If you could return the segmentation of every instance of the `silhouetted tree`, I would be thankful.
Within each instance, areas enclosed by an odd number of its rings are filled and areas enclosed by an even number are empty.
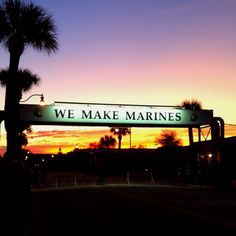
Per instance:
[[[110,129],[110,133],[111,132],[115,135],[117,135],[118,139],[118,148],[121,149],[121,145],[122,137],[128,134],[130,134],[130,129],[125,127],[121,127],[117,128],[118,127],[113,127]]]
[[[46,10],[30,1],[27,4],[20,0],[6,0],[1,2],[0,7],[0,41],[8,51],[10,56],[9,69],[9,76],[6,82],[5,99],[5,127],[7,134],[7,151],[9,159],[15,159],[19,154],[20,150],[18,130],[19,132],[19,101],[21,97],[19,93],[19,83],[17,75],[19,65],[21,56],[26,48],[30,46],[35,49],[41,51],[46,51],[48,54],[57,50],[58,46],[56,30],[52,16],[48,14]]]
[[[88,148],[91,149],[98,149],[99,147],[99,143],[95,142],[91,142],[93,143],[89,143]]]
[[[202,103],[199,101],[195,99],[191,99],[193,100],[187,100],[181,101],[183,102],[179,105],[182,106],[186,109],[197,110],[201,110],[202,108]]]
[[[32,131],[32,127],[28,124],[23,124],[21,125],[22,129],[21,127],[19,134],[20,138],[20,143],[21,147],[24,146],[25,148],[28,144],[28,139],[27,134],[30,134]]]
[[[155,144],[157,145],[161,145],[163,147],[171,147],[182,146],[182,140],[177,137],[177,135],[176,131],[172,130],[162,130],[162,131],[159,137],[155,138]]]
[[[194,110],[201,110],[202,108],[202,104],[201,102],[196,100],[197,99],[193,99],[191,100],[185,100],[179,105],[181,106],[185,108],[185,109]],[[192,146],[193,142],[193,131],[192,127],[188,127],[189,143],[190,146]]]
[[[115,147],[116,143],[116,139],[111,136],[106,135],[103,137],[101,137],[99,144],[99,148],[104,148],[104,147],[108,149],[111,147]]]
[[[19,70],[20,59],[25,49],[29,46],[39,51],[45,51],[49,54],[56,51],[58,48],[56,29],[53,18],[48,14],[46,10],[30,1],[27,4],[20,0],[3,0],[0,4],[0,43],[8,50],[9,56],[9,66],[8,70],[9,76],[6,81],[4,110],[5,120],[4,122],[7,135],[6,142],[7,140],[7,158],[10,162],[6,177],[7,181],[6,186],[10,186],[1,192],[6,192],[8,204],[7,204],[7,214],[4,215],[4,211],[1,213],[9,225],[14,225],[14,227],[7,227],[7,235],[25,235],[26,224],[29,211],[30,213],[30,188],[28,180],[28,174],[22,161],[14,161],[21,158],[21,147],[19,135],[20,125],[20,119],[19,102],[21,98],[21,90],[19,78],[17,74]],[[1,229],[5,226],[4,221],[1,227]]]

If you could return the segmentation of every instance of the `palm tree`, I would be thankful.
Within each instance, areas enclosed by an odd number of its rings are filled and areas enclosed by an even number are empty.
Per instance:
[[[182,106],[186,109],[199,110],[203,109],[202,108],[202,103],[199,101],[195,99],[191,99],[193,100],[183,100],[180,106]]]
[[[102,147],[106,147],[108,149],[111,147],[115,147],[116,143],[116,139],[111,136],[105,135],[103,138],[102,136],[99,143],[99,147],[104,148]]]
[[[18,99],[20,100],[23,92],[27,92],[31,90],[34,85],[37,86],[39,85],[41,79],[40,78],[38,75],[34,74],[28,69],[19,69],[17,73],[17,80],[19,81],[18,92]],[[20,123],[19,126],[19,132],[18,130],[20,142],[20,146],[26,146],[28,143],[27,135],[24,132],[25,129],[28,132],[26,133],[31,133],[32,130],[30,124]],[[5,87],[8,79],[9,79],[9,70],[5,69],[4,69],[0,71],[0,85],[3,87]]]
[[[177,135],[176,131],[172,130],[162,130],[161,135],[160,133],[160,137],[157,137],[155,140],[155,144],[158,145],[160,144],[162,147],[171,147],[182,146],[182,140],[178,138],[177,139]]]
[[[56,29],[52,16],[47,13],[46,10],[30,1],[27,5],[21,0],[4,0],[0,6],[0,43],[2,43],[8,51],[10,56],[9,69],[9,76],[6,82],[5,99],[5,127],[7,134],[7,153],[9,158],[12,159],[16,158],[19,154],[20,149],[18,137],[19,123],[19,101],[21,96],[19,94],[19,81],[17,78],[17,74],[21,56],[26,48],[30,46],[35,49],[41,51],[45,51],[49,54],[56,51],[58,48]]]
[[[30,125],[26,126],[22,126],[22,132],[21,130],[19,135],[20,137],[20,145],[26,147],[28,144],[28,139],[27,134],[31,133],[32,131],[32,129]],[[26,130],[26,133],[23,131]]]
[[[185,109],[196,110],[201,110],[202,108],[202,104],[201,102],[196,100],[197,99],[193,99],[191,100],[187,100],[181,101],[183,102],[179,105],[181,106],[185,108]],[[189,139],[189,145],[192,146],[193,142],[193,132],[192,127],[188,127]]]
[[[130,134],[130,129],[125,127],[121,127],[117,128],[116,127],[112,127],[110,130],[110,132],[114,133],[113,134],[118,136],[118,148],[121,149],[121,145],[122,137],[128,134]]]

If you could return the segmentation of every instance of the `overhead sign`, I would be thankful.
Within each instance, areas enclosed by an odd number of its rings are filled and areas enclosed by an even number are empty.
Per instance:
[[[213,110],[188,110],[178,107],[150,106],[133,105],[101,104],[70,103],[65,103],[58,104],[41,106],[37,105],[25,104],[20,104],[20,120],[31,124],[66,125],[106,126],[140,126],[144,127],[153,126],[151,127],[160,126],[174,126],[178,127],[185,126],[197,126],[210,123],[213,117]]]

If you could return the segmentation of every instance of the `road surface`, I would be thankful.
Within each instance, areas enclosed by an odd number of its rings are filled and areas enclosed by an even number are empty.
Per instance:
[[[193,233],[202,234],[232,235],[236,235],[236,192],[222,191],[213,188],[196,186],[146,185],[114,185],[110,184],[99,186],[95,185],[85,186],[43,189],[33,189],[31,197],[31,213],[28,231],[28,236],[58,236],[63,235],[67,236],[88,235],[121,235],[125,236],[142,235],[166,235],[172,233],[180,235],[189,235]]]

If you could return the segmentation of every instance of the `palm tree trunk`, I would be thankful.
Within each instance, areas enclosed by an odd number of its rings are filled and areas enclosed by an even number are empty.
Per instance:
[[[188,128],[189,140],[189,146],[192,146],[193,144],[193,132],[192,127],[190,127]]]
[[[7,135],[7,157],[11,160],[18,159],[19,157],[20,152],[19,131],[19,97],[19,89],[18,82],[16,79],[16,74],[17,74],[20,57],[18,56],[14,56],[10,55],[10,60],[9,71],[10,75],[9,79],[6,84],[5,105],[5,127]]]
[[[118,141],[118,149],[121,149],[121,144],[122,136],[123,135],[119,134],[118,139],[119,143]]]

